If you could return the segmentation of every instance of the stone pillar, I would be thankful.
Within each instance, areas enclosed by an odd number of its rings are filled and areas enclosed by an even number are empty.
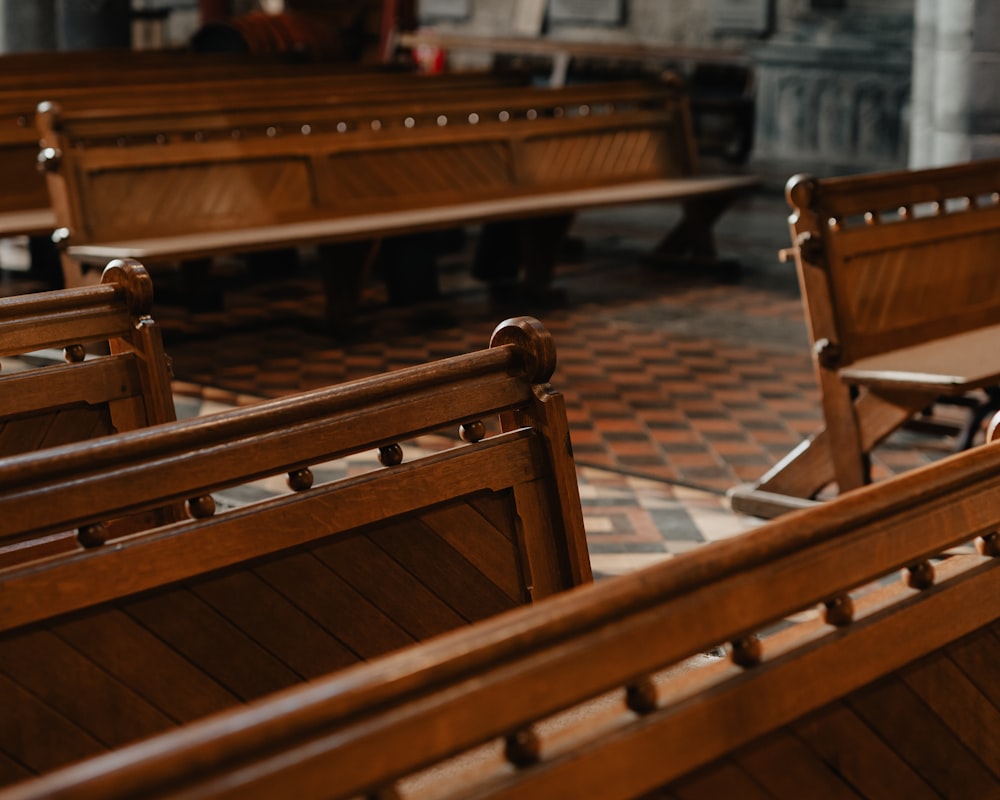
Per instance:
[[[131,30],[132,24],[130,0],[89,0],[85,2],[78,0],[55,0],[55,26],[58,49],[65,50],[116,48],[129,48],[131,44]]]
[[[0,52],[16,52],[50,50],[55,49],[54,0],[33,0],[29,3],[22,0],[0,0]]]
[[[963,162],[972,159],[1000,156],[1000,30],[1000,10],[994,0],[918,0],[916,8],[917,46],[913,76],[914,92],[910,134],[911,148],[910,166],[917,168]]]

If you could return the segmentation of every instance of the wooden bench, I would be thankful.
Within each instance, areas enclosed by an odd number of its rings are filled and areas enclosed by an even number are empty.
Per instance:
[[[415,74],[374,67],[364,69],[351,65],[295,65],[243,59],[204,62],[192,55],[190,60],[177,56],[149,68],[124,70],[121,53],[101,69],[67,69],[30,76],[31,80],[7,83],[0,78],[0,167],[8,178],[0,192],[0,236],[49,236],[56,226],[43,175],[37,168],[38,134],[34,119],[37,106],[43,101],[58,102],[66,110],[117,109],[126,114],[152,110],[159,113],[179,104],[188,109],[224,109],[258,105],[264,96],[277,107],[293,103],[335,103],[360,94],[367,96],[405,96],[416,90],[433,92],[447,88],[524,84],[526,76],[509,73],[466,73],[430,82]],[[1,67],[7,57],[0,55]]]
[[[159,329],[152,317],[152,280],[140,263],[123,261],[110,264],[105,270],[100,285],[17,296],[0,299],[0,358],[18,357],[18,367],[0,375],[0,458],[175,420],[175,413],[170,383],[170,370]],[[68,548],[74,543],[69,533],[57,532],[46,536],[0,543],[0,566]],[[118,521],[116,529],[123,532],[145,522],[143,518]],[[65,364],[53,363],[51,349],[65,351]],[[177,518],[165,509],[153,518],[160,521]]]
[[[736,538],[713,543],[641,571],[591,584],[265,698],[14,786],[2,800],[37,798],[239,797],[582,798],[862,797],[993,797],[1000,793],[1000,700],[996,679],[1000,649],[1000,445],[995,442],[769,523]],[[69,621],[54,629],[75,644],[84,629]],[[715,659],[700,655],[721,644],[729,657]],[[17,711],[7,711],[5,724],[15,726]],[[30,727],[21,737],[42,740]]]
[[[990,391],[989,403],[974,412],[961,439],[967,447],[990,407],[996,407],[1000,370],[1000,296],[991,264],[994,251],[1000,246],[1000,160],[988,160],[948,167],[825,179],[797,176],[788,181],[791,232],[822,402],[824,429],[786,456],[756,484],[731,491],[734,509],[768,517],[808,501],[833,482],[841,493],[869,482],[869,455],[881,441],[943,396],[962,397],[977,389]]]
[[[255,405],[0,460],[0,543],[76,528],[83,548],[0,571],[0,691],[5,699],[0,729],[0,774],[6,783],[137,739],[592,580],[563,400],[547,386],[556,361],[552,339],[533,318],[517,318],[498,325],[488,349]],[[191,518],[114,539],[101,528],[105,519],[186,501]],[[328,462],[367,451],[379,458],[372,471]],[[214,513],[235,486],[251,499]],[[274,475],[291,488],[256,489],[248,483]],[[433,447],[412,439],[444,428],[450,433]]]
[[[148,264],[292,246],[354,242],[494,220],[559,216],[590,207],[657,201],[680,202],[687,213],[658,249],[681,257],[714,258],[713,223],[736,196],[758,184],[753,176],[698,176],[686,92],[673,81],[620,83],[552,89],[501,88],[421,99],[293,108],[236,109],[215,115],[202,112],[149,115],[84,115],[50,106],[39,114],[42,154],[64,251],[64,272],[69,286],[84,282],[86,266],[127,254]],[[368,250],[354,247],[326,267],[328,312],[333,329],[349,327]],[[557,250],[540,246],[552,258],[536,260],[531,278],[538,284],[548,282]]]

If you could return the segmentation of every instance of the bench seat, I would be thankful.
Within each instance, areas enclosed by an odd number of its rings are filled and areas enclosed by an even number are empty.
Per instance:
[[[518,197],[505,197],[445,206],[434,206],[390,212],[381,212],[256,227],[250,230],[239,229],[71,245],[65,251],[72,258],[88,264],[102,264],[113,258],[133,257],[144,261],[165,261],[298,245],[304,242],[327,243],[379,237],[388,231],[398,234],[416,232],[495,220],[564,213],[613,205],[685,200],[741,192],[754,188],[760,181],[754,176],[707,176],[681,179],[639,181],[593,188],[539,193]]]

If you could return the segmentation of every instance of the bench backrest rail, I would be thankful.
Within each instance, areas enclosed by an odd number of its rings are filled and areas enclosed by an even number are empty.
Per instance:
[[[175,114],[172,119],[76,119],[53,108],[38,116],[52,205],[69,244],[216,231],[467,202],[549,190],[609,185],[619,181],[689,177],[696,169],[686,99],[674,86],[623,85],[555,90],[498,89],[448,101],[447,97],[327,108],[245,110],[225,115]],[[191,189],[211,185],[212,193]]]
[[[1000,247],[1000,160],[989,160],[928,170],[906,171],[820,180],[798,175],[789,182],[788,197],[794,211],[790,219],[793,241],[798,244],[803,288],[814,342],[830,342],[829,356],[839,367],[848,365],[857,359],[995,323],[1000,313],[1000,294],[989,256]]]
[[[175,420],[169,363],[164,351],[160,330],[152,317],[152,280],[138,262],[120,261],[107,266],[100,285],[24,295],[0,299],[0,357],[18,357],[23,368],[0,375],[0,455],[5,457]],[[22,559],[40,550],[22,545],[10,551],[10,540],[0,542],[0,564]],[[67,363],[52,364],[46,350],[63,349]],[[40,366],[27,367],[24,357],[42,361]]]
[[[403,651],[46,777],[8,797],[139,797],[160,792],[215,797],[269,797],[280,791],[307,797],[375,796],[409,780],[431,785],[426,796],[468,797],[637,796],[674,780],[873,682],[930,656],[937,650],[997,623],[1000,613],[997,529],[1000,525],[1000,447],[992,444],[854,493],[636,573],[578,589]],[[480,757],[458,772],[414,774],[497,738],[505,743],[506,758]],[[814,604],[825,604],[827,616],[754,640],[755,633]],[[733,660],[662,673],[721,642],[733,642]],[[996,771],[1000,759],[970,724],[958,729],[964,743]],[[927,559],[978,536],[983,555],[952,556],[931,569]],[[583,726],[570,722],[549,741],[543,733],[548,720],[568,708],[583,716]],[[895,584],[856,592],[871,580],[905,567],[911,587]],[[587,705],[608,692],[621,693],[614,709],[588,715]],[[982,785],[998,786],[997,774]]]

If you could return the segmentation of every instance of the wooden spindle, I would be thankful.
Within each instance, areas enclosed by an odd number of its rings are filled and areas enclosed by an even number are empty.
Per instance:
[[[314,477],[310,468],[304,468],[303,469],[295,470],[288,473],[287,484],[291,490],[297,492],[304,491],[312,487],[314,481]]]
[[[89,549],[101,546],[106,542],[109,537],[107,523],[100,522],[80,527],[77,532],[77,539],[82,547]]]
[[[505,738],[505,756],[508,761],[518,767],[526,767],[540,762],[541,748],[539,737],[532,727],[521,729]]]
[[[828,624],[838,627],[842,627],[851,623],[854,618],[854,605],[853,600],[849,594],[844,594],[827,601],[824,605],[824,621]]]
[[[903,572],[903,576],[907,586],[914,589],[923,590],[927,589],[933,586],[935,578],[935,573],[933,565],[927,560],[923,560],[906,568]]]
[[[202,519],[210,517],[214,515],[216,511],[216,504],[213,495],[204,495],[187,500],[186,504],[189,515],[196,519]]]
[[[381,464],[386,467],[397,466],[403,461],[403,451],[400,444],[394,444],[383,446],[379,448],[379,453],[378,457]]]
[[[995,532],[987,534],[978,539],[976,543],[977,551],[982,555],[995,558],[1000,557],[1000,534]]]
[[[645,715],[655,711],[658,706],[658,693],[654,682],[651,677],[647,676],[634,682],[626,687],[626,706],[634,712],[640,715]]]
[[[762,658],[762,647],[760,639],[757,635],[752,634],[736,640],[732,643],[732,652],[731,657],[733,662],[737,665],[746,668],[752,667],[758,665]]]
[[[86,353],[85,347],[81,344],[72,344],[74,345],[69,345],[64,348],[64,356],[66,361],[70,363],[77,363],[81,362],[85,359]]]
[[[460,425],[459,430],[460,439],[468,443],[475,443],[481,441],[485,436],[486,431],[484,423],[480,420],[476,420]]]

